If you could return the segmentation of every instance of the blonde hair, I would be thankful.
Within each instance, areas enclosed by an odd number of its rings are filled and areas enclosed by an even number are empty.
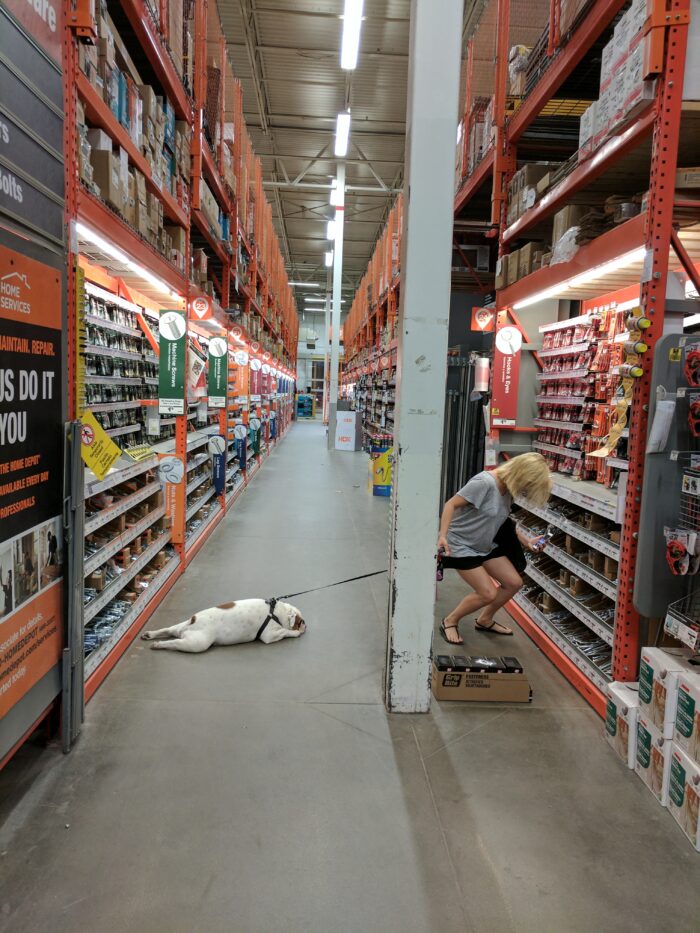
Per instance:
[[[494,474],[503,482],[512,497],[520,496],[527,499],[536,506],[544,506],[549,498],[552,486],[551,474],[544,457],[535,451],[516,456],[495,469]]]

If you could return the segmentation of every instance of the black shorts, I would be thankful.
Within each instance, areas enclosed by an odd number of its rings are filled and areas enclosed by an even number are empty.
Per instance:
[[[443,557],[443,567],[447,569],[468,570],[475,569],[481,566],[487,561],[500,557],[505,557],[509,559],[518,573],[522,573],[527,565],[525,555],[516,533],[514,522],[509,517],[500,528],[494,540],[495,547],[486,555],[480,555],[459,557],[447,556]]]

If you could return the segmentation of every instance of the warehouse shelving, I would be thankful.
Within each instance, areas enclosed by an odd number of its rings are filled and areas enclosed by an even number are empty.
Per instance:
[[[124,451],[104,480],[85,470],[86,539],[103,545],[85,556],[85,577],[104,571],[89,592],[83,616],[90,647],[85,660],[85,696],[90,697],[261,465],[272,447],[270,437],[250,470],[241,471],[233,446],[227,443],[225,486],[218,496],[213,485],[212,435],[228,433],[228,412],[247,424],[249,410],[249,358],[268,368],[263,406],[266,426],[273,411],[277,417],[276,441],[289,427],[298,331],[296,308],[262,184],[262,174],[245,126],[241,89],[234,75],[215,4],[199,0],[185,6],[125,0],[116,6],[98,6],[92,26],[82,17],[73,42],[68,43],[65,64],[66,138],[77,140],[79,149],[69,160],[78,165],[67,189],[68,212],[75,225],[76,253],[71,264],[70,303],[83,308],[80,321],[70,319],[71,409],[78,418],[85,408],[94,412]],[[234,403],[228,388],[224,410],[209,406],[206,391],[186,392],[184,414],[158,414],[159,312],[168,309],[186,310],[189,354],[198,355],[206,364],[208,339],[221,334],[233,348],[246,350],[245,379]],[[115,206],[91,181],[84,143],[90,127],[100,148],[111,145],[122,170],[142,175],[143,191],[173,235],[146,234],[127,215],[127,203]],[[159,122],[153,142],[144,129],[141,136],[110,100],[101,80],[111,66],[129,73],[128,95],[139,94],[153,111],[149,132],[164,115],[167,125],[163,143]],[[162,457],[180,458],[184,468],[181,482],[172,486],[159,478],[158,467]],[[84,301],[85,288],[105,301],[105,311],[92,315]],[[219,70],[219,99],[207,99],[207,71]],[[166,181],[157,164],[160,146],[174,161]],[[99,364],[132,368],[117,370],[127,375],[87,374]],[[241,311],[237,322],[223,310],[232,306]],[[82,328],[102,336],[85,341]],[[138,90],[142,75],[151,86]],[[97,69],[97,45],[104,58]],[[206,424],[199,422],[206,404]]]
[[[520,330],[528,369],[521,369],[520,391],[529,395],[510,420],[492,416],[489,446],[497,455],[540,449],[557,468],[550,505],[542,510],[520,500],[522,520],[550,527],[557,535],[542,557],[616,604],[614,625],[586,618],[571,596],[530,562],[528,587],[509,606],[514,618],[600,713],[607,680],[633,680],[637,675],[640,623],[632,601],[647,420],[650,355],[641,358],[642,377],[633,382],[626,426],[613,446],[597,460],[589,455],[602,446],[617,415],[610,405],[608,426],[588,420],[620,381],[630,335],[628,327],[579,337],[567,346],[537,340],[538,325],[544,337],[580,322],[608,320],[607,315],[642,307],[652,322],[642,341],[652,349],[662,332],[668,270],[679,270],[694,282],[700,257],[700,213],[696,199],[674,194],[676,165],[697,165],[700,149],[697,103],[682,101],[689,7],[686,0],[626,4],[620,0],[595,0],[588,4],[527,4],[487,2],[474,9],[467,32],[461,131],[457,151],[455,230],[462,241],[490,246],[494,272],[477,274],[455,238],[454,286],[483,294],[484,303],[495,309],[497,331],[507,325]],[[360,407],[366,400],[363,384],[381,348],[374,317],[382,304],[373,291],[378,261],[392,286],[399,287],[400,274],[378,247],[345,324],[346,386],[353,387]],[[571,204],[600,204],[611,195],[621,195],[637,207],[591,224],[588,240],[548,261],[553,218]],[[594,66],[600,60],[629,70],[644,46],[643,88],[637,71],[622,103],[614,103],[592,140],[582,132],[578,152],[579,121],[602,92]],[[612,647],[612,661],[599,668],[572,642],[584,621],[594,622],[592,653],[602,659]],[[552,160],[529,175],[543,183],[522,199],[516,187],[518,169],[533,160]],[[575,622],[557,628],[533,601],[546,592]],[[531,48],[520,82],[508,68],[510,50],[519,44]],[[613,382],[597,384],[601,363],[592,361],[601,344],[614,346],[615,361],[603,370]],[[560,305],[562,320],[553,320],[557,301],[581,302],[579,318]],[[512,269],[507,257],[529,241],[531,254]],[[621,89],[625,71],[605,70],[605,85]]]

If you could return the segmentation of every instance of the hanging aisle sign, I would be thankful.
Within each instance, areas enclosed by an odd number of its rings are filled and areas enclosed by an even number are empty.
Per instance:
[[[507,324],[496,331],[492,381],[493,387],[491,403],[491,419],[494,427],[511,427],[516,425],[517,415],[518,390],[522,336],[517,327]]]
[[[171,415],[183,415],[185,411],[185,371],[187,323],[184,311],[168,310],[160,312],[159,325],[159,347],[160,351],[159,380],[159,413]]]
[[[209,407],[216,408],[224,408],[226,404],[227,378],[227,341],[222,337],[212,337],[209,342],[208,352],[209,356],[208,363],[208,387]]]

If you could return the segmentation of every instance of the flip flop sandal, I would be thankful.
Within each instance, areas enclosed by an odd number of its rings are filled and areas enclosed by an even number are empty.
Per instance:
[[[459,635],[458,626],[449,626],[450,630],[455,629],[460,640],[458,641],[452,641],[448,638],[447,634],[447,630],[444,619],[440,622],[439,630],[441,635],[446,642],[452,646],[465,644]]]
[[[512,630],[508,631],[500,631],[493,626],[500,624],[497,620],[493,620],[490,626],[484,626],[479,623],[478,620],[475,620],[475,630],[502,636],[512,636],[513,634]]]

